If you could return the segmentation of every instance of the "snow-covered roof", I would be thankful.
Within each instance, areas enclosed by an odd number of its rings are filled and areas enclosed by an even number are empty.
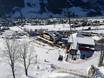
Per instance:
[[[76,33],[72,34],[68,39],[68,42],[71,43],[72,43],[71,46],[72,49],[77,49],[77,41],[76,34],[78,33]]]
[[[80,44],[86,44],[91,45],[95,45],[94,39],[93,39],[89,37],[77,37],[77,42]]]
[[[103,37],[99,36],[93,36],[92,38],[97,41],[101,39]]]
[[[94,39],[93,39],[89,37],[77,37],[77,33],[72,34],[68,39],[68,42],[72,43],[71,46],[71,48],[76,49],[77,49],[77,43],[81,44],[94,45],[95,45]]]

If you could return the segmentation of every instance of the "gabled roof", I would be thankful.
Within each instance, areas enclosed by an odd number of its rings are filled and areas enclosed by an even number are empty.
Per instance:
[[[89,37],[77,37],[77,43],[81,44],[94,45],[95,45],[94,39],[93,39]]]
[[[77,44],[81,44],[90,45],[95,45],[94,39],[93,39],[89,37],[83,37],[85,36],[81,37],[77,37],[77,33],[72,34],[68,39],[68,42],[71,43],[72,43],[71,46],[71,48],[76,49],[77,49]]]

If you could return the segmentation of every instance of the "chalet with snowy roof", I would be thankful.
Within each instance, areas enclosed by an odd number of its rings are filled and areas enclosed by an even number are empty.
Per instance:
[[[44,42],[57,46],[64,47],[69,43],[67,42],[68,40],[64,37],[65,36],[57,32],[53,31],[45,31],[41,33],[39,39],[43,40],[41,41],[46,41]]]
[[[95,48],[95,44],[94,39],[90,38],[91,37],[81,36],[77,36],[77,33],[73,34],[69,37],[68,43],[69,41],[71,44],[70,51],[68,52],[73,52],[74,51],[74,52],[77,51],[77,53],[74,53],[75,54],[77,54],[74,56],[79,55],[78,57],[80,57],[82,59],[88,58],[92,56],[94,52]],[[72,54],[73,54],[73,53],[70,53]],[[73,50],[73,51],[72,51],[72,50]]]
[[[95,48],[95,43],[93,39],[89,37],[77,37],[77,42],[78,48],[80,52],[80,58],[82,59],[91,57],[93,55]]]

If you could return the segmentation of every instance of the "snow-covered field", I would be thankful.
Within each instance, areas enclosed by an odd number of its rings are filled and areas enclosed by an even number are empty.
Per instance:
[[[34,54],[34,58],[36,54],[38,57],[37,56],[37,61],[36,65],[34,62],[31,66],[29,70],[29,77],[27,77],[25,76],[23,66],[19,63],[21,62],[17,62],[16,66],[15,64],[16,72],[16,78],[55,78],[60,77],[58,78],[62,77],[62,78],[64,77],[69,78],[67,77],[72,77],[72,78],[75,76],[71,74],[57,73],[60,72],[63,70],[64,72],[67,68],[65,67],[65,70],[64,68],[64,66],[66,66],[70,65],[70,63],[61,62],[63,63],[57,61],[57,60],[59,53],[59,49],[54,47],[51,47],[47,45],[40,43],[40,44],[36,42],[32,39],[27,38],[25,39],[21,39],[20,41],[22,42],[27,41],[30,45],[31,51],[33,51],[33,48],[35,50],[33,54]],[[3,57],[3,53],[5,48],[4,46],[5,42],[3,39],[0,39],[0,43],[1,41],[0,46],[0,71],[1,69],[0,74],[0,78],[12,78],[11,69],[9,65],[8,64],[7,58],[4,55]],[[56,66],[54,67],[56,68],[52,68],[52,65]],[[73,70],[69,68],[68,72],[69,71],[71,70],[71,71]],[[60,49],[61,52],[65,52],[64,51]],[[39,67],[39,68],[36,67],[40,66]],[[75,67],[74,71],[76,69]],[[46,60],[47,62],[44,61]],[[53,72],[52,74],[50,73]],[[77,75],[76,77],[78,77]],[[33,41],[30,41],[31,40]],[[34,61],[35,63],[35,60]]]
[[[95,52],[93,56],[91,58],[84,60],[78,59],[80,60],[74,61],[70,59],[70,61],[68,62],[65,61],[65,57],[66,57],[65,53],[65,49],[60,48],[53,46],[55,47],[53,47],[49,45],[36,40],[35,39],[37,38],[33,37],[35,38],[31,38],[27,36],[25,37],[23,37],[20,39],[19,40],[20,43],[27,42],[29,44],[30,52],[33,52],[33,55],[35,59],[33,61],[33,65],[32,63],[29,69],[29,76],[27,77],[25,76],[24,69],[20,62],[17,62],[16,65],[16,78],[78,78],[78,75],[87,76],[87,69],[92,65],[97,66],[98,64],[99,57],[100,53],[99,52]],[[12,78],[11,69],[7,62],[7,58],[3,55],[4,49],[5,51],[5,40],[2,38],[0,38],[0,78]],[[25,25],[24,27],[28,29],[42,29],[55,30],[53,31],[58,30],[70,30],[70,26],[67,24],[60,24],[56,25],[52,25],[40,26],[35,26]],[[14,26],[16,27],[11,27],[9,28],[13,31],[19,31],[23,32],[23,30],[19,29],[21,28]],[[58,59],[59,55],[63,55],[64,56],[64,60],[62,61],[58,61]],[[104,30],[98,31],[102,32],[103,31],[104,33]],[[99,26],[102,28],[103,28],[103,26]],[[10,32],[5,32],[8,33]],[[80,76],[79,78],[81,78]]]
[[[61,24],[47,25],[34,25],[34,26],[30,24],[26,24],[28,25],[23,25],[25,26],[20,28],[31,30],[37,30],[35,29],[39,30],[37,29],[42,29],[50,31],[67,31],[71,29],[71,30],[84,31],[98,33],[104,33],[104,25],[98,26],[91,26],[79,27],[73,28],[69,26],[71,25],[67,24]],[[15,26],[10,28],[12,29],[10,30],[21,31],[21,29]],[[89,27],[91,27],[91,30],[88,30]]]

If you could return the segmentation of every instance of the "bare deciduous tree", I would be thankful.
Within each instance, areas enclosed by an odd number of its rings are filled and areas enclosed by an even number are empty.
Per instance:
[[[33,61],[34,56],[33,58],[33,52],[29,50],[29,46],[28,43],[24,43],[22,44],[20,50],[21,48],[20,54],[21,60],[22,60],[25,72],[25,75],[28,76],[28,70]]]
[[[9,66],[10,65],[12,72],[13,78],[15,78],[15,64],[17,60],[19,57],[18,52],[19,54],[19,50],[17,42],[15,39],[6,39],[5,42],[5,49],[4,54],[6,57],[8,61]]]

